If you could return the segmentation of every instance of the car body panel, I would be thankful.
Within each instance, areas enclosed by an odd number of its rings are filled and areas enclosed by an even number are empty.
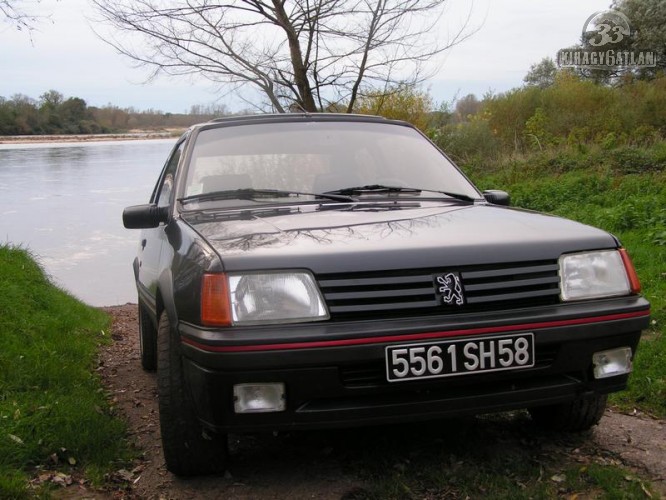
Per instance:
[[[485,204],[463,205],[446,201],[428,202],[425,207],[412,206],[419,202],[394,201],[390,210],[374,211],[372,205],[311,207],[279,207],[281,213],[273,214],[247,210],[242,213],[224,213],[211,222],[187,218],[194,228],[221,255],[225,271],[235,271],[268,268],[287,268],[295,266],[321,272],[393,269],[407,267],[443,267],[485,263],[530,260],[536,255],[544,259],[556,259],[563,253],[616,247],[616,241],[608,233],[561,218]],[[405,252],[409,252],[409,261],[405,260]]]

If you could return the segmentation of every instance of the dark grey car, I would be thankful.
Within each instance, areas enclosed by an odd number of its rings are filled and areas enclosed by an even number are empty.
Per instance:
[[[230,118],[194,126],[177,143],[156,185],[149,204],[125,209],[125,227],[143,229],[134,269],[138,289],[143,367],[158,371],[162,439],[168,469],[182,475],[205,473],[225,467],[227,432],[367,425],[526,408],[540,425],[569,430],[587,429],[600,420],[608,393],[625,388],[640,334],[649,322],[649,303],[639,295],[640,285],[626,252],[611,234],[572,221],[508,207],[508,194],[497,191],[480,193],[443,153],[416,129],[405,123],[361,115],[291,115]]]

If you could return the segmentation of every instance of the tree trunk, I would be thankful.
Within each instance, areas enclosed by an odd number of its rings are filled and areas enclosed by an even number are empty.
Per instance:
[[[280,0],[273,0],[277,19],[280,25],[286,33],[290,50],[290,56],[294,72],[294,82],[298,90],[300,102],[297,103],[307,112],[317,112],[317,109],[304,62],[298,36],[284,9],[284,2]]]

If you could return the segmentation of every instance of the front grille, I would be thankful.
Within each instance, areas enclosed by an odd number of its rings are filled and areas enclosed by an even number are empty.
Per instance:
[[[379,272],[324,274],[316,276],[333,320],[376,316],[379,312],[384,316],[404,316],[412,314],[449,314],[557,303],[559,299],[558,261],[537,261],[498,265],[470,266],[454,268],[420,269]],[[436,278],[449,273],[454,273],[460,277],[464,300],[464,305],[445,305],[437,291]]]
[[[465,271],[461,273],[467,304],[478,304],[502,301],[519,301],[538,297],[559,296],[559,287],[558,262],[553,263],[530,265],[514,266],[503,268],[492,268],[484,270],[475,270]]]

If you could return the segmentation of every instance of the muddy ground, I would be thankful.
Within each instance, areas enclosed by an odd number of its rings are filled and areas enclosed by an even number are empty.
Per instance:
[[[387,439],[405,441],[399,444],[410,454],[418,454],[420,446],[433,444],[428,437],[428,425],[438,425],[438,439],[446,447],[446,434],[442,434],[442,423],[413,426],[397,426],[356,430],[307,432],[273,435],[230,436],[232,464],[224,476],[180,480],[167,472],[164,466],[160,442],[155,375],[143,372],[139,359],[136,304],[104,308],[113,318],[112,343],[102,351],[99,370],[118,412],[128,423],[131,439],[142,455],[133,469],[120,471],[116,476],[118,489],[107,493],[113,498],[178,499],[198,498],[269,499],[287,498],[351,499],[364,497],[364,479],[356,466],[368,457],[368,449],[380,449]],[[496,442],[498,446],[532,446],[536,455],[564,455],[583,463],[592,459],[625,466],[652,480],[655,489],[666,497],[666,427],[663,421],[653,419],[641,414],[627,415],[611,410],[607,411],[600,425],[590,433],[569,438],[540,436],[525,433],[526,418],[480,418],[452,422],[453,432],[473,432],[477,440]]]

